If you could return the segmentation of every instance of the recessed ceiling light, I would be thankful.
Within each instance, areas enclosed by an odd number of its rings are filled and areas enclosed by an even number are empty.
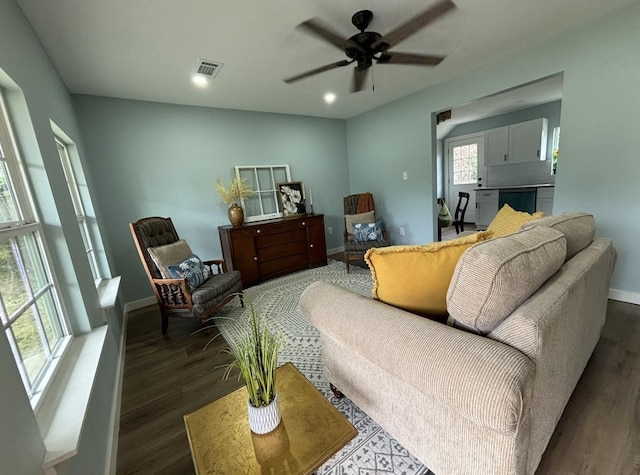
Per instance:
[[[329,92],[324,95],[324,101],[328,104],[332,104],[336,99],[336,94],[331,92]]]
[[[201,74],[194,74],[192,77],[192,81],[197,85],[201,87],[202,87],[206,86],[208,82],[206,77]]]

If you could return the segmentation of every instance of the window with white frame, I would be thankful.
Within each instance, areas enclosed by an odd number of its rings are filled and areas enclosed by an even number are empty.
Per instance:
[[[33,403],[34,397],[40,393],[46,384],[59,357],[71,341],[69,326],[64,318],[42,235],[42,228],[36,217],[15,142],[11,130],[2,95],[0,90],[0,320],[5,331],[27,392]]]
[[[277,184],[282,183],[291,182],[289,165],[266,165],[262,166],[235,166],[235,175],[243,180],[255,192],[251,196],[242,200],[242,204],[246,222],[282,217],[282,212],[277,190]]]
[[[89,262],[94,280],[99,280],[101,276],[96,257],[95,247],[90,233],[88,224],[76,178],[71,162],[68,147],[60,138],[55,137],[56,146],[61,160],[66,180],[71,196],[83,241],[85,249]]]

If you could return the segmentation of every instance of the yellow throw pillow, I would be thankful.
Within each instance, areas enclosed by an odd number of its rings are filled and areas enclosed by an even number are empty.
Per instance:
[[[415,313],[432,316],[447,316],[446,296],[450,281],[459,258],[473,244],[489,239],[492,235],[492,231],[483,231],[472,235],[426,245],[396,246],[370,249],[365,255],[365,260],[370,267],[374,284],[373,291],[373,298],[402,309]]]
[[[496,237],[515,233],[523,223],[544,217],[544,213],[541,211],[530,214],[526,212],[516,211],[507,204],[503,206],[489,225],[487,230],[493,231],[493,236]]]

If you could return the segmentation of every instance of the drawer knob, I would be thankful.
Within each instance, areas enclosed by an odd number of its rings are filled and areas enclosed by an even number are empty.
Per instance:
[[[302,224],[302,226],[305,226],[306,224],[307,223],[303,221]]]
[[[261,231],[260,229],[257,229],[256,232],[257,233],[259,234]]]
[[[254,256],[253,259],[255,261],[257,261],[257,256]]]
[[[310,244],[310,248],[313,248],[315,246],[312,244]]]

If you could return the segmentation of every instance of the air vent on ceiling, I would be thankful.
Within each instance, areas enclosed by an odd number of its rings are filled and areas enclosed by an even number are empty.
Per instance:
[[[212,79],[218,74],[223,65],[222,63],[215,62],[210,60],[200,59],[196,66],[195,73],[203,75],[208,77]]]

